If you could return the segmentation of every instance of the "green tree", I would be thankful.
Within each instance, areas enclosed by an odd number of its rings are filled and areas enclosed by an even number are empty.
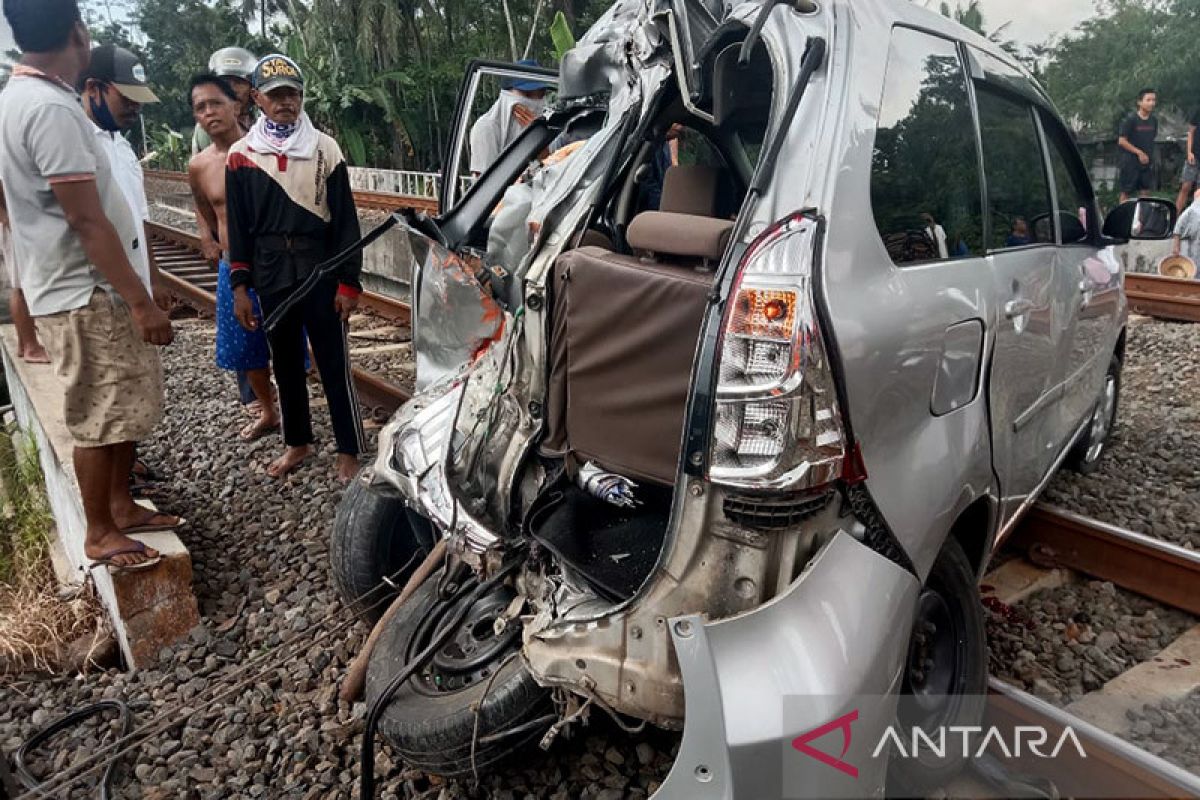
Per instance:
[[[1055,45],[1045,71],[1045,85],[1064,114],[1073,120],[1077,128],[1103,134],[1114,133],[1120,118],[1133,108],[1140,88],[1153,88],[1158,91],[1160,104],[1185,112],[1200,105],[1200,89],[1193,60],[1188,57],[1200,35],[1200,5],[1192,0],[1104,0],[1098,7],[1099,15],[1086,21]]]
[[[219,48],[234,45],[247,47],[255,52],[264,53],[274,49],[269,42],[251,34],[247,28],[239,6],[231,0],[139,0],[133,16],[146,41],[144,47],[134,49],[143,58],[149,80],[162,102],[144,108],[147,124],[165,124],[176,130],[190,129],[194,124],[187,98],[187,86],[192,76],[206,69],[210,55]]]

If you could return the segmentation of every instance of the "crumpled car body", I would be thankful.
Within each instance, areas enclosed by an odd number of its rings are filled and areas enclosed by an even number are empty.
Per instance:
[[[1037,422],[1037,448],[1053,451],[1033,479],[1011,480],[992,444],[1002,438],[1015,460],[1025,445],[988,412],[1009,401],[984,380],[1007,381],[1013,369],[993,272],[963,269],[955,283],[933,269],[902,269],[872,228],[872,155],[888,61],[881,56],[896,24],[917,26],[957,48],[972,79],[983,81],[1005,57],[990,44],[923,9],[887,2],[765,4],[664,0],[618,0],[564,58],[554,134],[583,118],[602,120],[568,157],[527,170],[492,213],[484,262],[506,276],[503,290],[485,285],[471,257],[411,226],[418,394],[382,430],[373,480],[398,488],[411,510],[431,521],[456,556],[485,576],[512,552],[524,553],[521,659],[539,684],[586,698],[610,711],[685,731],[679,758],[658,797],[786,797],[780,763],[792,738],[846,712],[853,697],[899,694],[919,595],[944,541],[957,539],[977,570],[1078,438],[1091,411],[1087,403]],[[767,80],[758,163],[747,157],[732,219],[683,220],[725,238],[715,260],[679,241],[650,256],[636,246],[636,214],[601,227],[607,247],[581,247],[585,231],[609,209],[629,209],[638,185],[619,177],[646,156],[654,120],[687,117],[702,131],[733,130],[755,115],[749,86],[729,83],[741,58],[757,59]],[[699,310],[686,349],[688,385],[669,478],[590,430],[591,450],[560,429],[595,398],[576,388],[629,355],[589,350],[607,334],[579,338],[563,302],[577,303],[581,331],[607,312],[613,337],[694,302]],[[1110,354],[1120,349],[1125,309],[1113,272],[1103,269],[1089,289],[1097,304],[1076,323],[1088,331],[1069,343],[1072,388],[1052,390],[1094,398]],[[597,506],[572,481],[584,461],[629,481],[638,506],[577,546],[570,539]],[[887,762],[876,763],[849,786],[827,764],[812,759],[798,767],[807,796],[880,796]],[[640,317],[607,306],[603,280],[578,296],[594,274],[633,275],[641,263],[653,277],[628,304]],[[636,431],[638,393],[654,375],[612,387],[613,429]],[[656,216],[653,242],[672,241],[671,220]],[[681,250],[690,275],[659,266]],[[630,546],[602,554],[606,532]],[[788,697],[825,698],[817,702],[782,707]],[[653,530],[654,546],[643,552],[641,530]],[[564,357],[567,391],[554,385]]]

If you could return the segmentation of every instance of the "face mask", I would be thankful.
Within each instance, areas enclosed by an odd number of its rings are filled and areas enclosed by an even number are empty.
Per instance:
[[[104,130],[110,132],[119,132],[121,129],[112,115],[103,94],[101,92],[99,104],[88,95],[88,102],[92,117],[96,124]]]
[[[270,138],[281,141],[288,139],[295,133],[299,126],[299,122],[283,124],[272,122],[269,118],[265,120],[266,132]]]

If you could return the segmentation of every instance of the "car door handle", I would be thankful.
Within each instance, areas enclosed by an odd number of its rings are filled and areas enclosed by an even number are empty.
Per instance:
[[[1034,306],[1031,300],[1024,298],[1018,298],[1007,302],[1004,307],[1005,316],[1009,319],[1024,316],[1033,310]]]

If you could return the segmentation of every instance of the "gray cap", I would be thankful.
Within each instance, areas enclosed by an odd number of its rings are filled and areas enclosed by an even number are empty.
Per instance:
[[[208,66],[209,70],[220,77],[235,77],[249,81],[258,61],[257,57],[247,49],[239,47],[227,47],[214,52],[210,58]]]
[[[111,45],[101,45],[92,50],[88,67],[80,76],[80,84],[90,79],[113,85],[124,97],[141,104],[156,103],[160,101],[147,84],[145,70],[134,53],[123,48]]]

